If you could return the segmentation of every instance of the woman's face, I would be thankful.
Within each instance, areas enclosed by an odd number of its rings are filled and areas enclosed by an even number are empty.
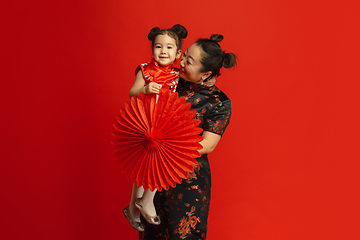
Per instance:
[[[202,50],[197,44],[194,44],[188,48],[182,56],[181,58],[180,67],[180,77],[187,81],[197,84],[201,83],[203,81],[209,76],[211,75],[211,71],[204,73],[201,72],[202,64],[200,61],[201,60]]]

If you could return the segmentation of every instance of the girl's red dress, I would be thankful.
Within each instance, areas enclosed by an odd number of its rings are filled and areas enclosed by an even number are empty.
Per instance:
[[[166,67],[159,65],[153,58],[150,63],[147,63],[141,64],[136,68],[135,75],[139,72],[138,71],[142,70],[143,77],[145,81],[145,86],[149,84],[151,82],[155,82],[162,85],[162,87],[167,87],[173,92],[175,92],[179,79],[179,71],[180,69],[175,67],[172,65],[170,65]]]

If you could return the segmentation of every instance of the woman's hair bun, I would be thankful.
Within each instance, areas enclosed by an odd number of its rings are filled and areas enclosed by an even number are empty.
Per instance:
[[[179,38],[186,38],[188,33],[187,32],[186,28],[179,24],[177,24],[173,26],[172,29],[173,30],[175,31]]]
[[[236,63],[236,58],[235,54],[234,54],[230,52],[227,53],[226,52],[223,60],[223,65],[225,68],[229,68],[234,67],[234,66]]]
[[[217,42],[219,42],[223,40],[223,35],[219,34],[212,34],[210,38],[210,40]]]
[[[158,27],[153,27],[148,35],[148,40],[153,41],[154,38],[160,30],[160,28]]]

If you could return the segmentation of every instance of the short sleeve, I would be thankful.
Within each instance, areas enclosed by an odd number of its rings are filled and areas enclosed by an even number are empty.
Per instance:
[[[208,131],[221,135],[223,135],[224,132],[229,123],[231,115],[231,103],[230,99],[226,99],[226,100],[217,103],[212,110],[205,121],[203,129],[206,131]]]
[[[139,65],[135,70],[135,77],[141,69],[141,65]]]
[[[141,70],[143,77],[145,81],[145,87],[151,81],[152,81],[154,77],[152,76],[154,75],[153,73],[154,71],[152,67],[149,63],[143,63],[138,66],[135,71],[135,75],[137,75],[140,70]]]

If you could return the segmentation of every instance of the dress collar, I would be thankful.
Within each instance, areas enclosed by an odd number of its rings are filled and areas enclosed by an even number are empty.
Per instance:
[[[172,69],[172,65],[174,64],[170,64],[170,65],[165,67],[163,66],[162,66],[155,61],[154,58],[152,58],[151,63],[153,64],[163,71],[168,71]]]
[[[190,88],[189,82],[183,79],[181,79],[184,83],[184,87],[189,90],[197,91],[201,89],[209,89],[215,86],[215,85],[208,87],[204,85],[198,84],[193,85],[193,86],[194,87]]]

